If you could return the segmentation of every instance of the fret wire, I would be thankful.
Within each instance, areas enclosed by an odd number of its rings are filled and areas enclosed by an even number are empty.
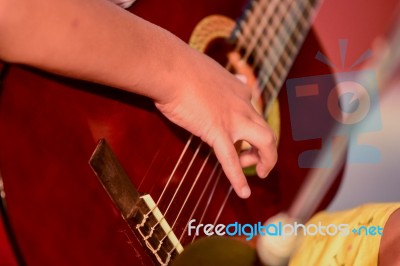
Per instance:
[[[268,44],[264,44],[263,48],[267,51],[275,50],[276,53],[268,53],[268,55],[264,60],[264,61],[268,61],[273,65],[277,65],[279,69],[280,67],[282,70],[282,66],[280,66],[280,62],[278,60],[281,58],[276,55],[277,54],[281,55],[286,49],[283,48],[287,47],[282,45],[283,44],[278,43],[278,38],[275,37],[272,43],[267,47]],[[283,27],[280,27],[280,28],[277,35],[279,37],[283,40],[283,43],[287,43],[290,39],[291,40],[290,36],[286,30],[285,31]],[[295,26],[295,29],[297,29],[297,25],[292,25],[290,26]],[[281,35],[282,32],[285,36],[283,38]],[[271,74],[269,73],[264,73],[269,76]],[[274,56],[271,60],[270,55]],[[293,33],[296,36],[295,30]],[[302,17],[302,14],[300,14],[300,17]],[[262,64],[266,66],[266,63]],[[292,13],[291,10],[290,13]],[[299,13],[295,14],[298,15],[298,14]]]
[[[241,49],[241,47],[245,49],[245,52],[243,57],[246,61],[247,59],[251,53],[251,52],[255,45],[256,44],[252,42],[256,42],[258,38],[258,36],[262,34],[262,32],[260,32],[260,27],[255,26],[255,19],[251,19],[251,21],[241,21],[240,23],[242,31],[242,34],[237,36],[238,44],[237,48]],[[251,18],[255,18],[255,16],[251,16]],[[255,9],[258,10],[260,9]],[[256,29],[254,30],[251,29]]]
[[[263,96],[263,97],[267,107],[267,109],[265,113],[266,115],[269,111],[269,107],[271,106],[272,101],[274,101],[278,94],[279,90],[283,84],[284,80],[284,78],[279,79],[275,86],[271,83],[271,79],[267,77],[260,79],[260,86],[265,86],[269,88],[269,91],[273,90],[273,91],[272,95],[268,95],[265,90]],[[292,64],[288,64],[286,70],[287,73],[290,69],[290,65]]]
[[[267,9],[265,14],[263,14],[260,20],[260,22],[258,26],[259,30],[259,32],[258,36],[255,36],[256,42],[257,44],[260,40],[264,40],[264,31],[267,30],[272,30],[270,29],[277,30],[279,26],[279,24],[274,22],[276,22],[276,15],[277,11],[283,3],[279,1],[281,0],[272,0],[269,2],[271,2],[269,6],[271,6],[271,7]],[[263,28],[259,27],[259,25],[263,25],[267,26]]]
[[[257,29],[257,25],[256,24],[259,16],[262,16],[262,11],[266,8],[262,5],[266,2],[265,1],[261,2],[262,1],[253,1],[254,4],[251,6],[251,10],[246,10],[246,19],[245,19],[240,22],[239,23],[240,27],[240,31],[236,32],[239,34],[241,30],[243,32],[240,36],[245,38],[245,40],[241,39],[240,41],[244,43],[246,43],[250,37],[251,36],[253,35],[252,29]]]
[[[251,30],[254,26],[255,16],[253,16],[251,10],[246,10],[246,19],[244,20],[242,20],[242,22],[246,21],[246,23],[239,23],[240,27],[240,31],[242,32],[242,36],[247,36],[251,35]],[[253,10],[255,7],[255,10],[259,10],[260,9],[256,7],[259,5],[259,2],[255,1],[253,7],[252,5]]]
[[[263,15],[263,11],[266,10],[267,6],[267,1],[271,1],[269,0],[263,0],[261,1],[251,1],[251,5],[245,12],[245,16],[239,21],[238,25],[238,29],[235,33],[235,34],[237,38],[239,34],[240,35],[247,38],[249,32],[245,32],[247,33],[245,35],[243,31],[245,25],[258,26],[253,24]]]
[[[271,45],[271,49],[270,51],[273,53],[268,53],[268,56],[263,59],[263,63],[259,73],[269,75],[267,76],[271,76],[273,74],[279,75],[277,74],[282,73],[285,71],[285,67],[280,60],[281,56],[278,56],[279,52],[276,53],[271,50],[276,50],[274,45]],[[272,69],[272,72],[263,73],[266,65],[267,65],[266,62],[268,62],[268,60],[270,64],[267,64],[275,67],[269,69]],[[274,69],[275,71],[276,69],[280,72],[276,73],[274,73]],[[271,62],[272,60],[272,64]]]
[[[309,23],[312,19],[312,16],[315,10],[315,7],[313,3],[309,0],[305,1],[307,2],[302,1],[298,2],[299,1],[294,1],[294,5],[296,9],[297,14],[301,15],[298,18],[301,20],[300,23],[305,25]],[[300,6],[301,4],[302,8]]]
[[[255,23],[255,24],[253,28],[255,30],[258,23],[257,22],[261,16],[262,16],[264,11],[265,11],[267,6],[265,1],[257,1],[255,2],[259,5],[254,5],[253,10],[254,10],[252,14],[248,14],[253,18],[253,23]]]
[[[293,20],[293,16],[285,14],[285,10],[283,10],[283,6],[281,5],[279,9],[280,13],[280,14],[283,18],[285,15],[287,19],[286,22],[284,19],[282,25],[286,25],[289,24],[289,30],[285,31],[284,29],[283,32],[287,35],[289,35],[287,31],[290,31],[294,29],[292,28],[296,29],[297,25],[296,24]],[[290,38],[289,38],[287,42],[287,45],[290,45],[290,51],[294,53],[297,48],[296,47]],[[262,47],[266,50],[268,49],[268,44],[265,44],[265,40],[263,39],[262,43]],[[294,4],[292,0],[289,4],[288,9],[291,14],[290,9]],[[277,35],[281,40],[282,38],[281,33],[280,35],[281,30],[279,30]],[[298,12],[296,12],[296,17],[298,14]],[[288,38],[288,36],[283,36],[286,38]],[[286,52],[286,49],[283,51]],[[285,41],[284,39],[283,42]]]
[[[277,61],[274,66],[276,67],[271,67],[274,65],[266,62],[271,58],[269,57],[265,58],[261,68],[258,74],[258,79],[274,79],[275,84],[279,83],[275,81],[275,79],[280,80],[284,75],[288,74],[286,73],[287,71],[286,66],[290,63],[291,57],[286,57],[287,59],[286,60],[282,60],[282,56],[277,58],[273,61]],[[263,85],[262,83],[259,85]],[[283,63],[281,62],[284,61]]]
[[[250,43],[241,43],[241,38],[238,39],[238,45],[242,46],[245,45],[246,51],[246,52],[243,57],[244,60],[247,60],[256,46],[258,41],[262,36],[264,29],[265,28],[260,27],[256,27],[255,33],[254,36],[249,37],[251,38]],[[266,10],[266,14],[265,14],[261,17],[260,24],[263,25],[267,25],[268,22],[272,20],[274,16],[273,13],[275,10],[279,2],[279,0],[275,0],[275,1],[270,2]]]
[[[252,40],[251,36],[248,32],[247,25],[247,21],[245,20],[249,17],[252,18],[256,17],[252,14],[257,7],[257,5],[261,6],[260,10],[261,9],[265,9],[267,12],[268,10],[270,0],[264,0],[258,1],[254,0],[250,2],[252,3],[251,7],[246,10],[246,16],[238,21],[236,29],[233,31],[232,35],[233,37],[236,41],[236,46],[234,50],[236,52],[240,53],[241,48],[244,48],[246,50],[245,53],[248,53],[248,50],[252,50],[245,44]],[[267,23],[267,21],[263,21],[265,17],[265,19],[267,19],[272,16],[263,16],[263,14],[259,14],[261,15],[261,19],[263,23]],[[231,70],[232,70],[232,66],[230,62],[228,62],[225,67],[226,69]],[[259,27],[256,27],[257,31]]]
[[[263,78],[261,77],[274,78],[279,79],[286,74],[286,66],[289,61],[290,61],[290,57],[289,56],[285,57],[285,55],[280,56],[282,57],[278,57],[274,54],[273,58],[275,62],[274,64],[268,62],[271,58],[270,56],[266,57],[263,61],[262,67],[260,69],[258,73],[258,79]]]
[[[296,26],[297,31],[293,31],[292,36],[296,36],[296,45],[299,44],[302,39],[304,39],[305,31],[308,31],[309,26],[309,22],[306,20],[301,20],[300,18],[304,16],[300,15],[299,21],[306,21],[306,23],[300,23],[302,24],[303,32],[298,34],[297,35],[298,30]],[[261,75],[258,77],[262,79],[260,85],[262,86],[261,89],[265,83],[265,81],[263,80],[270,78],[271,74],[269,71],[266,73],[262,73],[265,72],[265,66],[263,69],[262,67],[260,72],[265,75]],[[284,60],[286,64],[285,69],[282,74],[283,74],[281,78],[283,79],[287,74],[288,70],[286,66],[291,64],[292,60],[293,62],[293,57],[288,57],[288,61]],[[269,55],[274,53],[269,53],[267,57],[265,59],[262,65],[264,66],[268,65],[269,60],[270,62],[270,57]],[[275,67],[278,63],[279,66],[282,57],[278,57],[278,61],[277,63],[275,59]],[[276,46],[272,45],[268,48],[270,49],[274,49],[275,47]],[[285,54],[286,49],[284,49],[282,53],[280,54]],[[289,46],[284,46],[284,48],[286,48]],[[294,56],[297,53],[293,53]],[[295,13],[299,14],[298,12]],[[280,88],[275,88],[278,89]]]
[[[253,49],[255,49],[256,53],[256,54],[253,66],[257,64],[264,55],[264,50],[259,48],[260,47],[256,46]],[[272,32],[276,31],[279,27],[279,22],[275,23],[274,23],[272,28],[270,27],[267,28],[268,32]],[[250,52],[249,52],[251,49],[247,49],[247,51],[245,55],[244,56],[245,60],[247,60],[247,57],[245,56],[249,56]],[[253,38],[253,43],[255,43],[257,42],[257,38]],[[259,27],[257,28],[259,32],[262,32],[261,27]],[[261,38],[261,40],[265,40],[265,38]],[[265,18],[264,21],[260,22],[261,23],[265,22]],[[266,39],[270,39],[272,38],[268,38]],[[264,18],[267,17],[266,15]],[[274,21],[276,20],[274,19],[273,19]],[[271,29],[274,28],[276,29]],[[250,47],[251,48],[251,44]]]
[[[268,45],[271,41],[275,39],[274,37],[275,33],[279,31],[281,25],[281,21],[283,21],[285,16],[281,16],[280,18],[277,18],[276,13],[277,10],[285,4],[286,4],[286,1],[282,3],[279,3],[279,1],[274,1],[273,3],[277,4],[273,8],[272,12],[263,16],[260,22],[261,25],[266,25],[266,23],[270,21],[271,27],[268,26],[264,28],[260,27],[258,27],[258,32],[261,32],[254,39],[253,43],[254,45],[249,47],[250,49],[249,53],[245,59],[249,58],[248,57],[255,48],[255,45],[260,42],[261,42],[262,45]],[[267,32],[267,36],[265,37],[266,36],[262,33]]]
[[[304,30],[308,30],[310,22],[311,14],[308,14],[308,19],[306,19],[307,15],[306,13],[311,13],[312,11],[312,4],[310,7],[310,4],[307,0],[306,6],[304,6],[304,10],[300,10],[300,8],[296,1],[295,0],[296,14],[300,16],[298,18],[299,20],[296,27],[294,28],[296,32],[296,34],[301,35],[304,33]],[[300,25],[300,26],[304,26],[303,28],[303,32],[300,31],[298,26]]]
[[[292,34],[296,37],[297,43],[295,44],[299,44],[304,39],[305,35],[305,31],[307,31],[309,25],[302,25],[304,26],[302,34],[298,34],[298,35],[294,33]],[[290,60],[286,61],[285,72],[286,72],[290,69],[286,66],[290,66],[292,62],[294,59],[294,57],[289,57],[289,59]],[[260,75],[260,78],[264,80],[270,78],[270,73],[262,73],[266,75]],[[263,65],[267,65],[267,61],[269,61],[269,57],[267,57],[266,60]],[[262,85],[266,82],[264,81],[260,84]],[[283,73],[285,74],[284,76],[286,76],[287,73]],[[309,24],[309,22],[306,23]],[[285,77],[281,77],[283,78]],[[277,89],[279,89],[278,87]]]
[[[291,54],[287,51],[289,50],[285,48],[287,48],[286,46],[281,55],[282,60],[281,58],[280,62],[283,64],[284,68],[287,64],[287,62],[290,62],[291,58]],[[294,52],[293,53],[294,55]]]
[[[276,92],[276,91],[272,84],[268,82],[263,86],[267,88],[270,93],[268,96],[272,98],[272,97],[276,96],[274,95]],[[265,100],[265,95],[264,98]]]
[[[292,28],[296,29],[296,25],[297,26],[293,16],[289,15],[290,16],[286,16],[287,18],[285,25],[289,24],[290,29],[289,30],[293,29]],[[290,41],[292,40],[289,40],[288,45],[292,46],[290,48],[291,52],[292,50],[295,51],[297,49],[293,42]],[[291,1],[288,9],[293,7],[296,4],[292,1]],[[282,15],[285,15],[284,10],[280,10],[282,11]],[[298,14],[299,16],[298,12],[295,11],[296,13],[295,12],[296,18]]]
[[[276,77],[276,75],[274,71],[274,67],[273,69],[272,65],[268,64],[263,64],[263,68],[262,69],[259,73],[259,76],[267,76],[267,74],[263,75],[264,73],[263,74],[263,69],[268,68],[271,70],[269,71],[267,72],[271,72],[268,75],[268,79],[275,79],[275,77],[278,81],[279,79],[279,77]],[[260,83],[258,88],[261,90],[265,89],[264,88],[264,84]],[[271,92],[271,93],[275,91],[276,90],[273,90],[269,92]]]
[[[263,47],[268,46],[268,45],[271,40],[273,41],[272,48],[275,48],[275,43],[277,42],[277,38],[273,38],[276,32],[281,32],[282,27],[279,26],[283,25],[282,21],[284,21],[285,15],[286,14],[281,14],[281,19],[277,19],[276,16],[264,16],[262,19],[261,24],[266,23],[267,17],[271,21],[272,19],[272,27],[267,27],[266,29],[268,33],[267,38],[253,38],[253,43],[256,43],[261,40],[262,44]],[[259,49],[258,47],[254,48],[259,52],[259,56],[255,56],[255,61],[254,59],[253,67],[257,64],[258,64],[261,59],[264,55],[262,51],[260,55]],[[278,62],[278,69],[283,70],[284,70],[284,68],[279,61]],[[282,2],[281,5],[274,9],[282,10],[283,8]],[[289,7],[292,3],[285,1],[284,3],[289,5],[284,5]],[[252,49],[248,49],[246,55],[245,54],[245,59],[247,60],[246,56],[249,52]],[[274,59],[275,63],[280,59],[280,58],[279,57]],[[258,27],[260,33],[261,32],[263,31],[261,27]],[[283,52],[281,50],[278,54]],[[278,46],[282,46],[280,43]],[[262,90],[265,87],[261,87]],[[286,49],[283,51],[286,52]],[[274,53],[270,53],[273,54],[274,56]],[[278,2],[273,2],[276,3]]]
[[[263,66],[268,65],[268,61],[271,62],[271,53],[274,67],[266,69],[262,66],[261,73],[267,71],[265,78],[261,77],[260,85],[265,85],[260,87],[263,90],[266,83],[265,80],[272,77],[276,78],[277,74],[279,79],[287,75],[287,65],[292,61],[288,49],[294,56],[297,52],[298,48],[295,46],[303,39],[303,35],[304,29],[308,29],[308,21],[304,16],[303,12],[312,11],[312,7],[308,1],[304,6],[304,10],[301,10],[297,1],[285,1],[285,6],[290,7],[288,13],[295,13],[298,23],[294,23],[293,16],[283,16],[283,5],[280,5],[277,12],[284,18],[282,23],[274,30],[278,33],[274,36],[277,36],[281,39],[287,40],[286,45],[278,44],[278,48],[280,46],[284,48],[279,51],[280,56],[279,57],[270,52],[262,65]],[[274,34],[270,28],[267,28],[268,33],[267,38],[261,38],[263,48],[269,45],[266,40],[270,41]],[[247,60],[251,50],[250,48],[259,41],[257,36],[251,39],[251,44],[247,46],[245,58]],[[266,23],[268,19],[273,20],[275,27],[277,23],[277,17],[270,14],[268,15],[262,17],[260,24]],[[238,35],[238,42],[237,49],[239,49],[247,39],[246,36]],[[271,48],[277,50],[275,37],[272,43],[266,50],[271,52]],[[292,34],[288,34],[281,25],[288,25],[292,32]],[[274,74],[273,77],[271,73],[275,70],[280,70],[280,73]],[[268,5],[267,12],[271,10],[273,5]],[[251,30],[244,28],[244,35]],[[298,30],[299,22],[302,27],[303,31]],[[256,30],[257,33],[262,32],[258,26]],[[275,83],[281,84],[283,81],[277,82],[275,80]],[[259,60],[259,57],[255,57],[255,60]],[[282,39],[282,33],[285,35]],[[241,25],[245,25],[243,21]],[[268,86],[269,92],[270,90],[270,86]],[[275,0],[273,4],[277,3]],[[293,39],[295,37],[295,42]]]

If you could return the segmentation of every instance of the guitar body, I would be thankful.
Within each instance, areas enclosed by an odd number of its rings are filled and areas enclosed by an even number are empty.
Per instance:
[[[106,138],[135,186],[142,193],[149,193],[156,202],[159,198],[191,135],[168,122],[155,108],[149,99],[89,83],[67,79],[19,66],[10,66],[3,82],[0,110],[0,167],[4,181],[10,219],[25,258],[29,265],[148,265],[153,263],[146,250],[134,236],[112,203],[89,166],[88,161],[99,138]],[[292,137],[286,91],[284,87],[280,94],[281,131],[278,164],[266,180],[248,177],[253,196],[246,200],[239,199],[234,193],[227,194],[229,187],[225,175],[218,178],[219,168],[215,168],[215,158],[207,159],[208,149],[204,144],[198,149],[200,142],[196,137],[191,141],[158,206],[177,235],[183,245],[189,244],[193,238],[188,236],[185,227],[190,218],[202,219],[202,223],[228,223],[232,222],[249,223],[262,222],[272,215],[288,208],[310,169],[298,167],[298,157],[301,152],[322,146],[319,140],[295,142]],[[203,18],[216,13],[235,19],[241,15],[245,1],[173,1],[139,0],[130,10],[136,14],[169,30],[187,42],[195,26]],[[320,48],[317,40],[311,31],[288,77],[304,77],[329,73],[329,69],[319,62],[311,60]],[[339,183],[339,176],[320,207],[324,207],[332,198]],[[194,189],[189,193],[196,176],[204,167]],[[158,73],[148,73],[150,78]],[[183,178],[182,186],[176,189]],[[195,156],[195,161],[188,167]]]

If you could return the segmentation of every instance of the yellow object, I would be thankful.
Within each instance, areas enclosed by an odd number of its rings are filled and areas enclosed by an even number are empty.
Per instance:
[[[333,236],[316,234],[315,236],[306,236],[299,248],[290,260],[289,266],[307,265],[342,266],[362,266],[377,265],[381,236],[378,231],[372,228],[384,227],[390,215],[400,207],[400,203],[383,203],[381,204],[371,204],[365,205],[349,210],[338,212],[321,212],[315,215],[307,224],[316,224],[320,223],[324,225],[335,224],[335,225],[344,224],[348,224],[349,232],[348,236],[341,236],[338,234]],[[360,235],[357,231],[353,232],[353,229],[359,229]]]

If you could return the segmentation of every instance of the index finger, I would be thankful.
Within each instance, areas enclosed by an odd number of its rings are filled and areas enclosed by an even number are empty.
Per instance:
[[[250,196],[251,192],[245,176],[242,170],[237,152],[234,146],[233,142],[229,137],[225,136],[216,141],[214,147],[214,151],[223,169],[233,188],[239,197],[243,198],[247,198]]]

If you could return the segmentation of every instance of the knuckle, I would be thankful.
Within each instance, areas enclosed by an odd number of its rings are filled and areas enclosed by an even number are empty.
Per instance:
[[[276,143],[275,138],[273,134],[273,133],[268,130],[262,135],[261,139],[261,143],[262,147],[267,148],[271,147],[275,147]]]

